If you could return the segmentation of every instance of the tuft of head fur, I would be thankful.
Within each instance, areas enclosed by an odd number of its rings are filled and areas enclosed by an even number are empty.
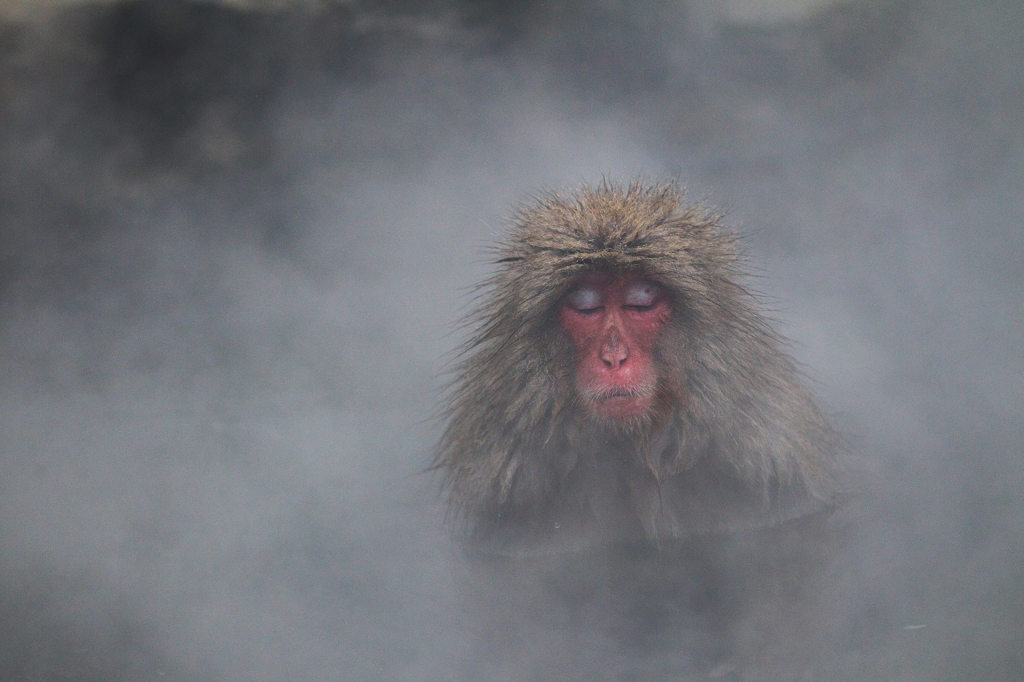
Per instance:
[[[471,318],[476,330],[458,357],[447,405],[448,424],[435,455],[435,467],[442,470],[452,513],[465,522],[472,537],[504,547],[513,542],[549,542],[560,536],[577,544],[635,539],[637,535],[655,540],[775,524],[827,507],[835,493],[836,438],[783,349],[784,343],[760,312],[757,299],[745,289],[736,239],[719,228],[719,216],[701,205],[686,205],[676,184],[618,186],[606,183],[566,196],[551,193],[517,212],[498,251],[497,273],[481,286],[481,307]],[[573,382],[574,352],[556,321],[557,305],[577,278],[594,271],[618,274],[641,272],[665,286],[673,302],[673,317],[656,350],[660,392],[679,398],[665,406],[666,413],[616,432],[602,428],[584,416]]]

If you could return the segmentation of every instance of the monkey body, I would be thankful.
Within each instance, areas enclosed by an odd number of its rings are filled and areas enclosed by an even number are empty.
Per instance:
[[[463,522],[470,537],[497,550],[644,540],[655,542],[712,533],[770,526],[826,508],[836,493],[836,437],[784,350],[784,343],[759,311],[758,300],[745,289],[736,239],[718,229],[718,217],[701,206],[685,206],[677,186],[634,184],[624,188],[607,184],[566,197],[552,194],[519,211],[499,252],[497,273],[483,285],[480,309],[471,319],[476,326],[456,365],[446,413],[448,425],[436,453],[435,466],[443,472],[452,515]]]

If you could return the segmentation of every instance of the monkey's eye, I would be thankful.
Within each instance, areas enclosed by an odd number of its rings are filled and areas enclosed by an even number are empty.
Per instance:
[[[570,293],[566,299],[569,306],[575,311],[586,314],[595,312],[602,307],[603,303],[601,294],[596,288],[584,286],[574,290]]]
[[[662,288],[653,282],[642,280],[629,283],[624,294],[623,305],[626,307],[637,310],[646,310],[653,306],[657,300]]]

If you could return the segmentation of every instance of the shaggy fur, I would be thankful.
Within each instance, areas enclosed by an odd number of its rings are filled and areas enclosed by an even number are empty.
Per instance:
[[[518,212],[499,251],[497,274],[483,285],[475,331],[456,364],[446,415],[449,421],[436,455],[435,466],[443,471],[452,513],[464,521],[471,537],[502,552],[516,546],[550,543],[583,545],[641,538],[657,541],[719,531],[769,526],[828,507],[835,491],[835,435],[812,399],[751,294],[742,287],[736,240],[718,229],[718,216],[699,206],[686,206],[676,185],[603,185],[567,197],[551,194]],[[646,421],[615,430],[589,419],[573,388],[574,350],[555,317],[558,303],[578,277],[592,271],[615,273],[641,272],[669,290],[674,314],[656,349],[662,410]]]

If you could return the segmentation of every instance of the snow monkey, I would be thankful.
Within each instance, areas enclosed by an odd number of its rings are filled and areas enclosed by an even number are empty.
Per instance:
[[[501,552],[517,546],[589,546],[620,541],[680,539],[698,535],[774,526],[830,507],[836,492],[836,436],[785,352],[785,343],[760,311],[758,298],[745,288],[742,261],[735,237],[720,229],[718,214],[701,205],[688,205],[676,184],[618,186],[608,182],[567,195],[549,194],[514,214],[506,240],[497,246],[496,274],[481,286],[481,306],[470,319],[475,331],[457,358],[446,410],[447,426],[434,458],[443,474],[452,516],[462,521],[468,536]]]

